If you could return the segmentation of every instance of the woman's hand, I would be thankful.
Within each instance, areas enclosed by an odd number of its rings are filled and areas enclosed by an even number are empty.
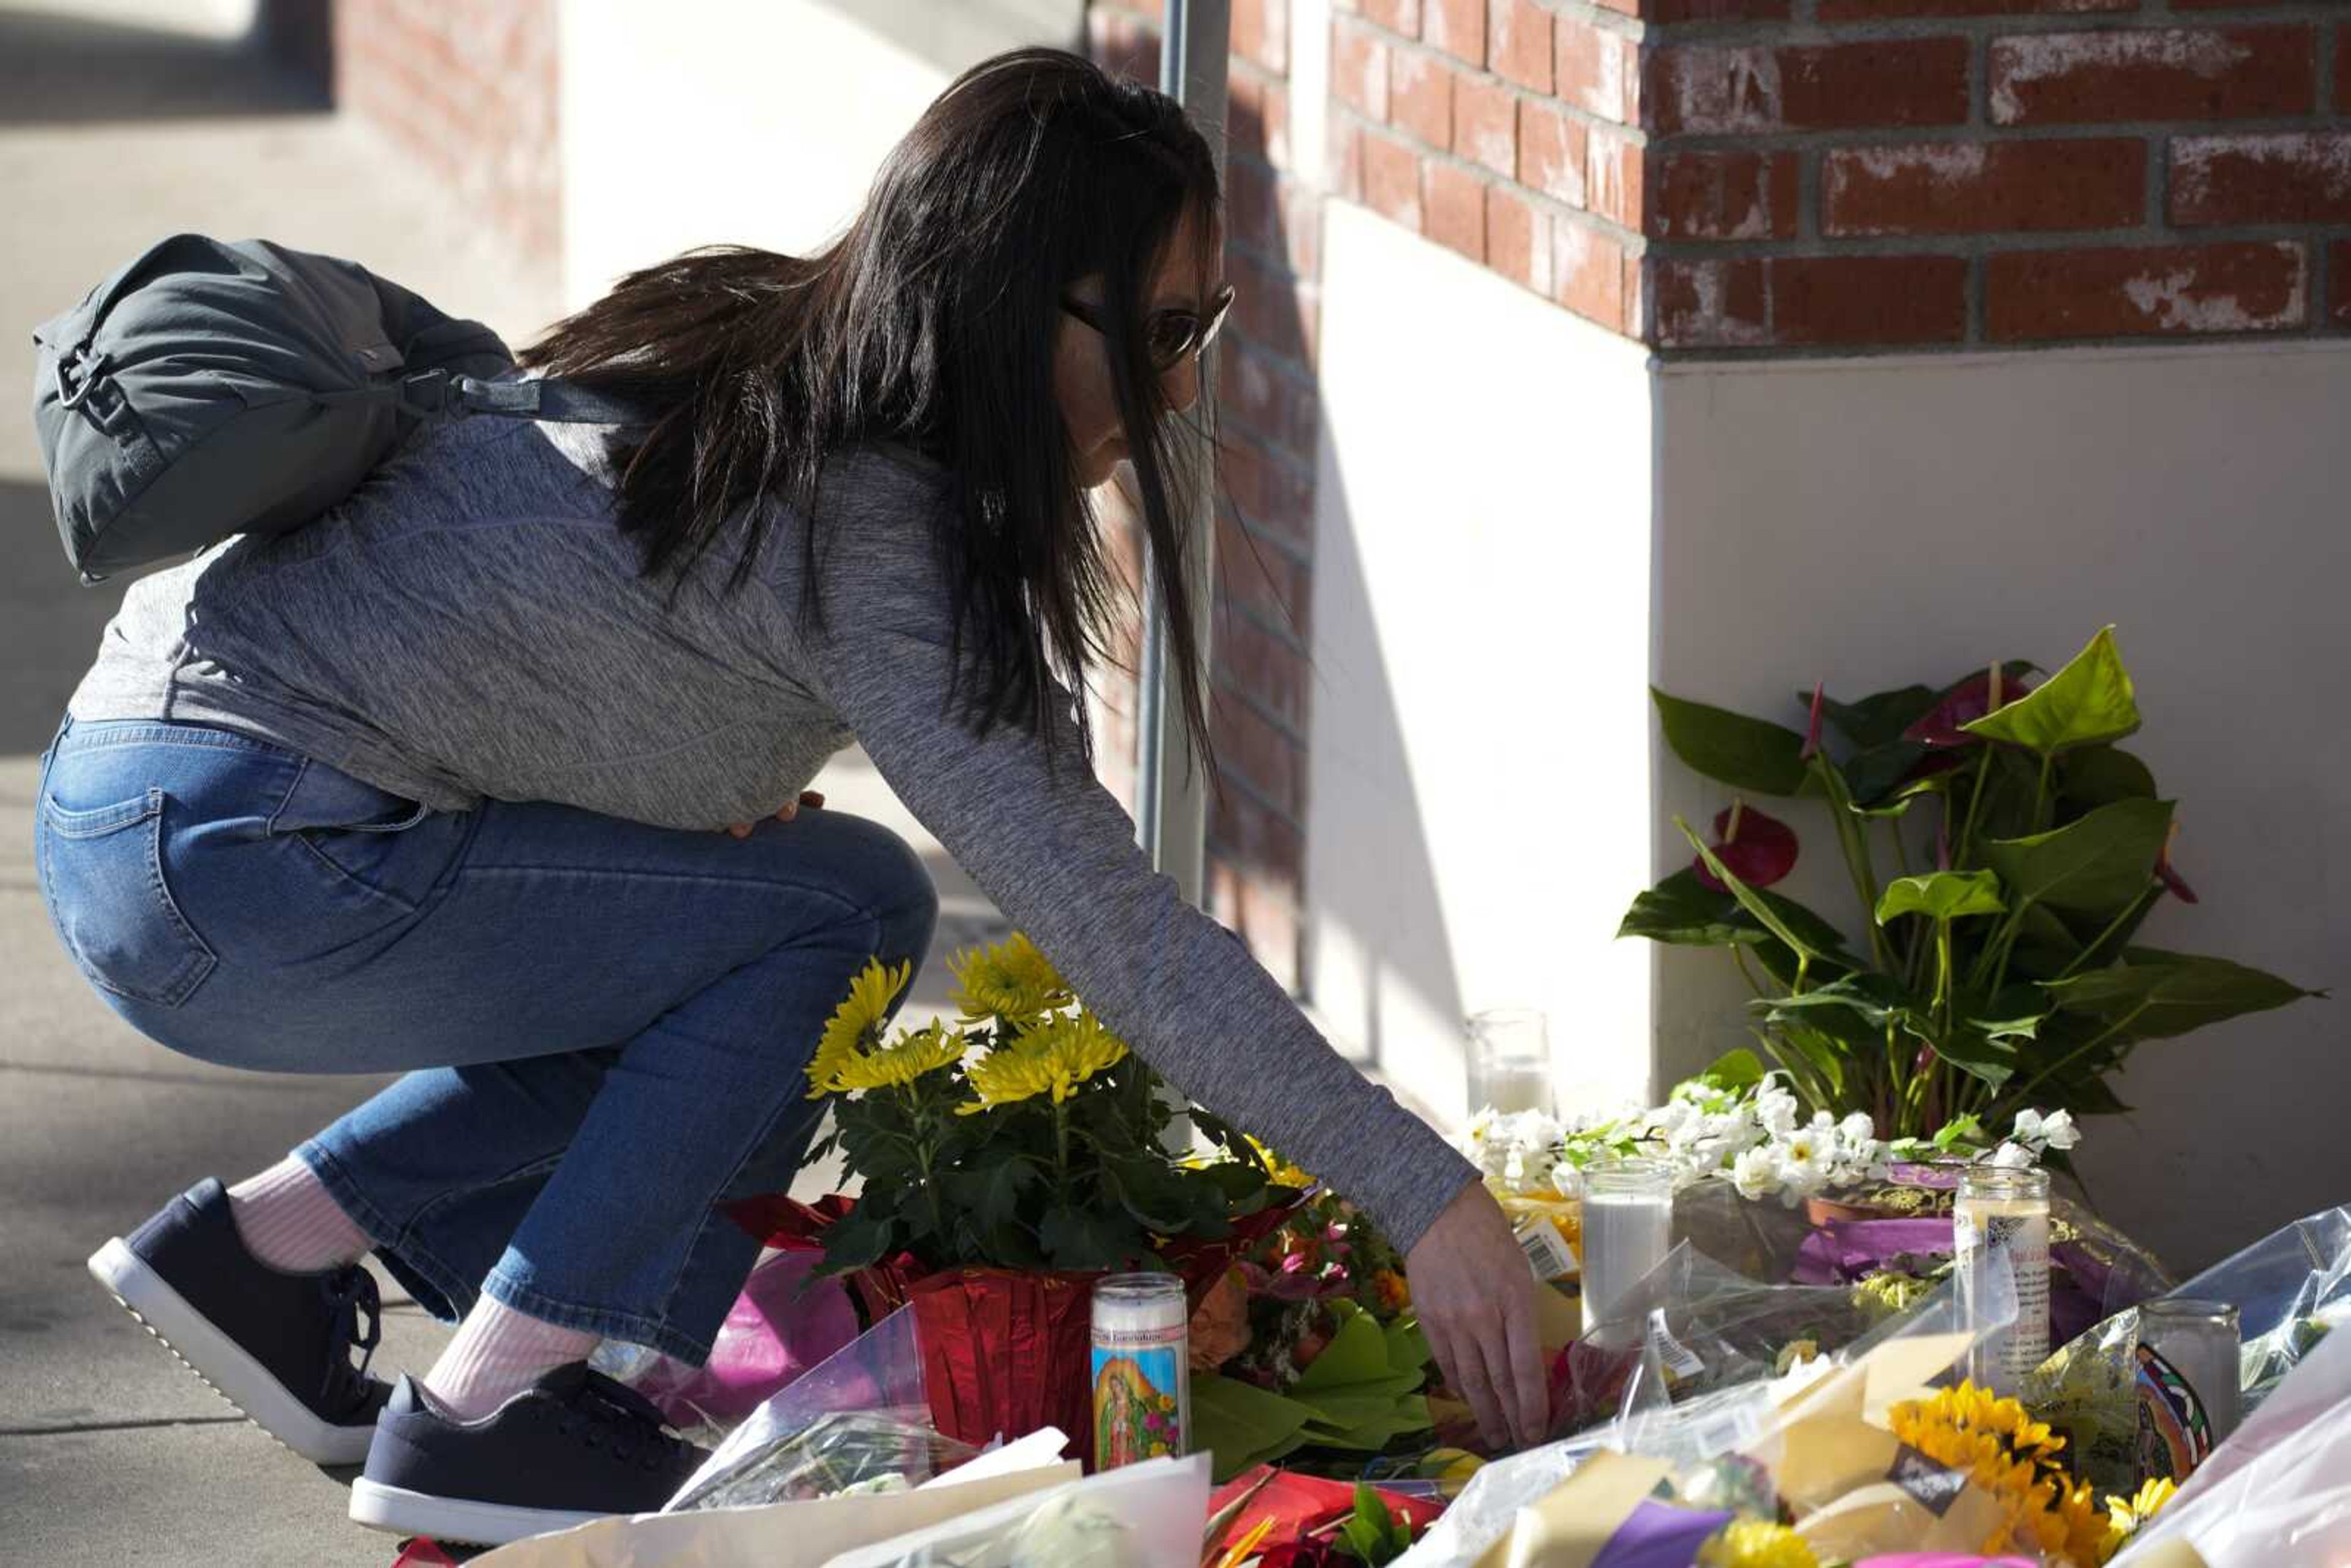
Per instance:
[[[807,790],[801,792],[797,801],[789,803],[775,813],[776,821],[791,821],[797,815],[801,807],[822,808],[826,799],[820,791]],[[754,823],[734,823],[724,830],[737,840],[747,838],[753,831]]]
[[[1406,1256],[1406,1272],[1420,1323],[1449,1385],[1467,1398],[1489,1443],[1499,1448],[1510,1439],[1523,1448],[1543,1441],[1548,1432],[1550,1411],[1532,1294],[1538,1284],[1499,1206],[1480,1182],[1471,1182],[1456,1197]]]

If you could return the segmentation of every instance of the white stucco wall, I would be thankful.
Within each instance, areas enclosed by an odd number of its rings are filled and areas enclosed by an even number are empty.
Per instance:
[[[559,20],[564,140],[565,298],[574,308],[596,297],[621,273],[699,245],[738,242],[799,254],[820,245],[853,217],[883,158],[953,76],[946,68],[904,51],[832,7],[799,0],[664,0],[659,5],[612,5],[604,0],[564,0]]]
[[[2351,981],[2351,620],[2343,611],[2351,569],[2350,346],[2260,345],[1670,368],[1658,376],[1657,678],[1666,690],[1802,724],[1792,693],[1823,677],[1834,695],[1942,681],[1996,658],[2024,657],[2053,669],[2109,621],[2135,678],[2147,727],[2133,741],[2184,824],[2175,861],[2204,902],[2160,905],[2142,940],[2252,963],[2313,988]],[[2139,1050],[2118,1089],[2136,1114],[2091,1122],[2080,1163],[2101,1211],[2177,1264],[2195,1266],[2299,1214],[2351,1198],[2351,1142],[2342,1131],[2351,1087],[2351,1022],[2341,1002],[2313,1001]],[[1737,1040],[1736,993],[1716,955],[1673,955],[1661,965],[1660,1066],[1668,1080]],[[1843,915],[1854,903],[1823,819],[1799,810],[1809,861],[1788,891]],[[1721,794],[1668,759],[1659,765],[1658,866],[1687,862],[1668,817],[1711,815]]]
[[[1326,214],[1322,330],[1322,419],[1313,573],[1307,988],[1327,1030],[1436,1114],[1461,1115],[1460,1019],[1483,1008],[1527,1004],[1549,1010],[1559,1090],[1571,1100],[1640,1094],[1649,1071],[1648,954],[1610,940],[1626,901],[1647,875],[1650,408],[1644,350],[1554,308],[1480,267],[1348,204],[1331,203]]]

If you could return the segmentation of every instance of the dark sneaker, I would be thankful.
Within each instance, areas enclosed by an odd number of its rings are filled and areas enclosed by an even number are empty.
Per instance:
[[[606,1515],[657,1512],[710,1456],[667,1431],[659,1409],[628,1387],[577,1361],[553,1370],[486,1417],[461,1423],[434,1407],[413,1378],[401,1377],[380,1419],[363,1475],[353,1483],[349,1516],[365,1526],[440,1541],[490,1545],[569,1528]]]
[[[373,1276],[355,1263],[316,1273],[290,1273],[270,1268],[247,1250],[235,1225],[226,1191],[217,1180],[206,1179],[180,1197],[128,1237],[111,1239],[88,1260],[90,1272],[184,1364],[256,1425],[299,1456],[321,1465],[355,1465],[366,1457],[379,1412],[391,1392],[386,1383],[366,1375],[367,1359],[380,1341],[380,1300]],[[349,1357],[354,1347],[363,1353],[356,1368]]]

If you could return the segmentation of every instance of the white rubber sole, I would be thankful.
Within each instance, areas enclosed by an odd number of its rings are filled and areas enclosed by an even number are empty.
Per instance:
[[[366,1460],[374,1426],[340,1426],[322,1420],[287,1390],[265,1366],[222,1333],[117,1237],[88,1260],[89,1271],[137,1321],[186,1367],[260,1429],[301,1458],[324,1466],[354,1466]]]
[[[567,1530],[607,1516],[601,1513],[523,1508],[469,1500],[441,1498],[360,1479],[352,1483],[349,1510],[350,1518],[361,1525],[402,1535],[423,1535],[444,1543],[496,1546],[531,1536]]]

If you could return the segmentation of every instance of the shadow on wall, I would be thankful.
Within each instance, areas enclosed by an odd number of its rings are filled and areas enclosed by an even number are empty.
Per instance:
[[[1252,518],[1219,472],[1220,508],[1238,526],[1218,530],[1216,640],[1237,616],[1270,622],[1301,651],[1296,729],[1298,844],[1211,830],[1210,856],[1278,885],[1295,875],[1300,894],[1294,937],[1301,998],[1314,1005],[1343,1051],[1371,1066],[1388,1069],[1390,1012],[1401,999],[1420,1019],[1449,1028],[1462,1016],[1461,994],[1437,877],[1343,477],[1323,455],[1301,479],[1281,450],[1332,451],[1314,371],[1286,389],[1280,360],[1295,346],[1301,362],[1311,365],[1317,329],[1289,287],[1289,258],[1320,252],[1319,236],[1290,234],[1290,204],[1275,198],[1275,176],[1259,168],[1258,180],[1227,179],[1228,256],[1245,293],[1228,331],[1236,345],[1219,370],[1224,444],[1261,446],[1254,465],[1267,472],[1266,491],[1311,498],[1292,527],[1305,535],[1293,548],[1280,542],[1281,518]],[[1263,164],[1270,133],[1259,106],[1237,93],[1228,112],[1228,161]],[[1334,754],[1312,755],[1305,747],[1313,704],[1343,705],[1324,714],[1323,738],[1343,737]],[[1249,705],[1232,671],[1220,658],[1216,672],[1217,707]],[[1238,353],[1255,355],[1249,373],[1276,384],[1272,397],[1242,398]],[[1230,208],[1256,193],[1270,210],[1253,222]],[[1246,903],[1236,922],[1253,946],[1273,933],[1253,932]],[[1318,654],[1336,654],[1336,682],[1314,663]],[[1249,551],[1237,559],[1227,544],[1236,539]]]
[[[83,587],[55,540],[54,521],[46,484],[37,478],[0,479],[0,538],[11,540],[17,556],[16,567],[0,574],[0,755],[28,755],[42,752],[55,734],[69,695],[95,658],[101,632],[120,604],[130,579],[118,579],[95,587]]]
[[[0,10],[0,126],[90,124],[166,119],[319,114],[332,108],[323,57],[300,43],[292,32],[273,27],[266,10],[242,37],[215,37],[83,17]]]
[[[1310,844],[1310,871],[1313,880],[1312,976],[1346,982],[1349,996],[1318,995],[1314,999],[1333,1028],[1350,1036],[1367,1063],[1397,1074],[1405,1063],[1387,1059],[1389,1009],[1405,998],[1420,1021],[1448,1027],[1464,1017],[1464,1005],[1436,868],[1353,522],[1343,476],[1333,462],[1319,461],[1316,510],[1317,646],[1343,654],[1343,689],[1317,674],[1311,685],[1317,699],[1346,703],[1320,733],[1343,740],[1343,754],[1316,759],[1327,777],[1345,768],[1351,783],[1343,816],[1335,789]],[[1452,1105],[1440,1102],[1431,1109],[1448,1115]],[[1322,449],[1332,450],[1325,431]]]

